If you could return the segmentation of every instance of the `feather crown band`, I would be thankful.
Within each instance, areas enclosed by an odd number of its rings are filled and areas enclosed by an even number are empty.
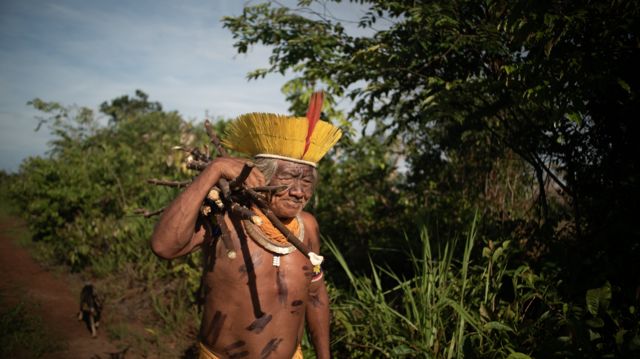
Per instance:
[[[265,113],[250,113],[242,115],[229,124],[223,144],[229,148],[244,153],[253,157],[263,157],[284,159],[307,164],[314,166],[337,142],[342,134],[341,130],[327,122],[319,120],[322,103],[322,93],[313,93],[307,117],[296,117]]]

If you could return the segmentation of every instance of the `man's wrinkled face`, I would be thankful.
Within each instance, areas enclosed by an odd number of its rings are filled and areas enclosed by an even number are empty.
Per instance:
[[[292,218],[298,215],[312,196],[315,188],[317,176],[315,168],[309,165],[281,160],[277,160],[278,167],[269,184],[273,186],[287,185],[286,189],[274,194],[271,199],[271,208],[275,215],[280,218]]]

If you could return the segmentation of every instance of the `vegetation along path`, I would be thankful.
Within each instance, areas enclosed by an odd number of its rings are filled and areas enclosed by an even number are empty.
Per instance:
[[[105,333],[99,331],[98,338],[92,338],[84,323],[77,320],[79,294],[81,283],[75,283],[70,279],[47,270],[36,262],[25,248],[22,247],[15,241],[26,232],[24,222],[15,218],[3,216],[0,220],[0,311],[2,316],[4,341],[11,341],[7,336],[13,336],[12,349],[4,345],[3,351],[10,351],[2,354],[15,358],[39,357],[46,358],[72,358],[87,359],[110,358],[109,354],[119,352],[118,348],[108,340]]]

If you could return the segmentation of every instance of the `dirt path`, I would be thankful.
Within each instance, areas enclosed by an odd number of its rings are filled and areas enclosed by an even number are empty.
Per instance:
[[[86,359],[109,358],[109,353],[119,352],[114,344],[109,342],[104,330],[99,331],[98,337],[93,339],[82,322],[77,320],[79,290],[78,283],[74,283],[63,276],[59,276],[46,270],[33,260],[29,253],[15,242],[17,235],[24,223],[16,218],[4,217],[0,220],[0,292],[4,296],[2,305],[14,305],[24,297],[38,304],[37,314],[43,319],[45,330],[52,332],[52,337],[60,338],[67,343],[66,349],[46,355],[43,358],[52,359],[64,358],[75,359]]]

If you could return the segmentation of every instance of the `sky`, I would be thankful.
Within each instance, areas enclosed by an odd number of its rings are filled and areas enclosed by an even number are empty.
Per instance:
[[[133,96],[137,88],[149,95],[150,101],[159,101],[165,110],[178,112],[187,120],[202,120],[207,112],[210,118],[232,118],[242,113],[255,111],[285,113],[289,107],[279,89],[287,79],[279,75],[269,75],[265,79],[248,81],[245,75],[252,70],[267,66],[270,49],[263,47],[252,48],[248,54],[237,55],[231,33],[222,27],[221,17],[240,14],[246,1],[236,0],[137,0],[133,1],[119,0],[87,1],[83,0],[0,0],[0,170],[15,172],[26,157],[45,155],[50,136],[44,128],[35,133],[38,112],[28,106],[27,102],[35,98],[97,109],[101,103],[123,95]]]

